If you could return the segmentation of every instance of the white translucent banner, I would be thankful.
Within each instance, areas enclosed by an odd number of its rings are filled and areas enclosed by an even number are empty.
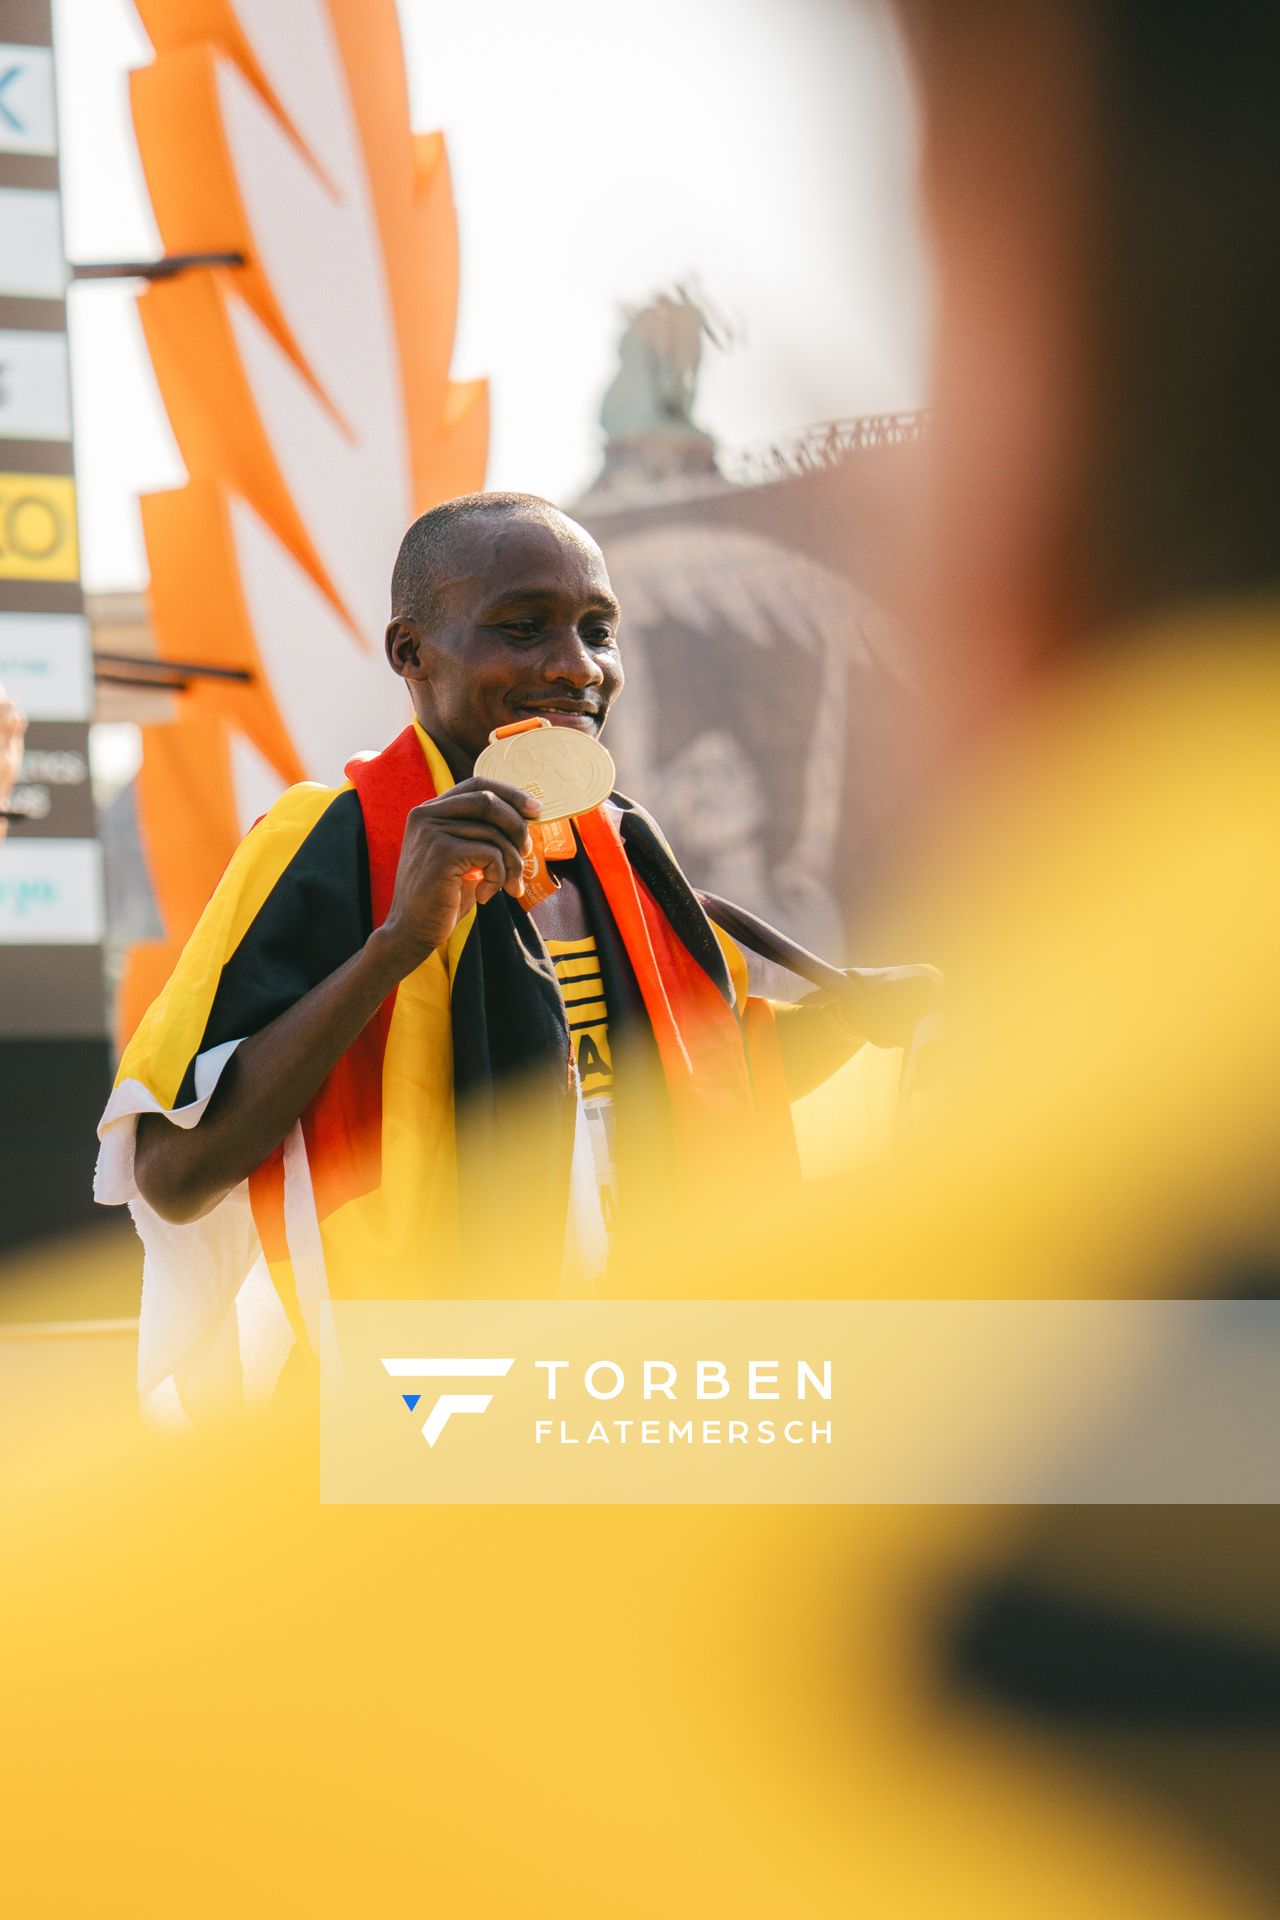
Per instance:
[[[322,1498],[335,1502],[1019,1504],[1066,1503],[1271,1503],[1280,1497],[1280,1302],[879,1301],[336,1303],[336,1344],[323,1379]]]

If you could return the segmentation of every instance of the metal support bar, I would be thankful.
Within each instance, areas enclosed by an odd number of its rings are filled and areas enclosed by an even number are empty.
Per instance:
[[[172,279],[188,271],[212,267],[239,268],[247,264],[245,255],[238,252],[193,253],[164,256],[156,260],[139,262],[81,263],[72,265],[70,270],[74,280],[83,281],[128,278],[139,278],[150,281]]]
[[[243,684],[253,683],[255,676],[251,670],[157,657],[147,657],[96,650],[93,655],[95,679],[135,685],[163,685],[163,675],[227,681]]]

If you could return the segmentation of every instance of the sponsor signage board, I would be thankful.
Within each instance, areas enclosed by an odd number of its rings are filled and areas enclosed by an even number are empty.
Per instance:
[[[0,472],[0,580],[43,580],[53,582],[76,582],[79,564],[74,480],[66,475]]]
[[[79,614],[0,612],[0,683],[32,722],[88,720],[92,715],[93,691],[87,620]]]
[[[90,639],[80,592],[65,293],[69,275],[64,256],[57,151],[56,74],[48,0],[0,1],[0,427],[0,683],[28,717],[24,760],[10,807],[13,813],[0,857],[0,1074],[54,1072],[65,1094],[66,1134],[56,1151],[70,1164],[76,1163],[85,1113],[98,1105],[106,1064],[102,945],[105,919],[102,853],[97,837],[87,748],[94,696]],[[39,1183],[51,1146],[0,1115],[0,1155],[16,1184]],[[54,1049],[48,1056],[31,1052],[32,1042]]]
[[[0,153],[52,156],[57,152],[57,138],[53,58],[51,48],[0,42]]]
[[[69,278],[63,252],[59,194],[55,191],[0,186],[0,295],[23,298],[62,298]]]
[[[82,723],[32,722],[27,729],[22,767],[9,805],[26,816],[22,823],[22,839],[34,837],[67,839],[94,835],[96,825],[89,768],[88,727]]]
[[[0,858],[0,945],[39,946],[99,943],[104,934],[104,889],[101,846],[92,839],[18,838],[10,836]]]
[[[71,419],[67,336],[60,332],[0,330],[0,439],[67,441],[71,436]]]

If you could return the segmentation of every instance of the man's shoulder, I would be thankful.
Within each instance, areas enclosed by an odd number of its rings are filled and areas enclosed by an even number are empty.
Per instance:
[[[300,782],[284,790],[249,828],[233,856],[223,880],[237,890],[246,887],[262,897],[285,880],[339,878],[363,865],[365,854],[365,832],[358,797],[350,781],[335,787],[316,782]]]
[[[651,837],[673,863],[676,857],[670,843],[658,822],[645,806],[616,790],[604,804],[604,811],[610,814],[625,845],[629,836],[633,836],[638,832],[642,837]]]
[[[647,809],[616,791],[605,805],[616,810],[615,823],[634,870],[644,880],[681,940],[730,1001],[745,1005],[748,989],[747,963],[736,945],[710,918],[660,826]]]
[[[339,785],[331,786],[315,781],[298,782],[284,789],[255,821],[249,831],[250,835],[263,831],[270,833],[305,831],[322,819],[335,804],[349,795],[355,797],[355,788],[349,779]]]

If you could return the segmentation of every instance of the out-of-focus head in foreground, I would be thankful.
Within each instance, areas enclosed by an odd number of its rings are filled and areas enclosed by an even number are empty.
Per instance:
[[[1006,680],[1022,658],[1044,654],[1135,616],[1277,587],[1280,568],[1274,516],[1280,465],[1280,386],[1273,363],[1280,332],[1280,262],[1273,221],[1280,190],[1280,10],[1259,0],[1161,7],[1148,0],[986,0],[960,8],[941,0],[898,0],[921,87],[924,135],[923,194],[936,275],[935,442],[939,551],[933,614],[953,639],[963,674]]]

